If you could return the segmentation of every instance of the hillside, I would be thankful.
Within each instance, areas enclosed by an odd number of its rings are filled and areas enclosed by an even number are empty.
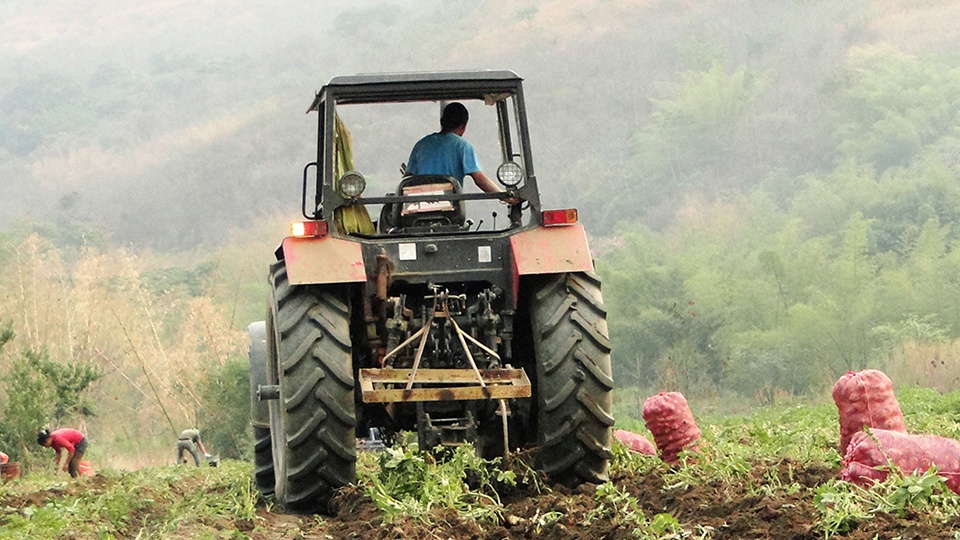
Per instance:
[[[0,226],[24,218],[97,228],[116,243],[180,250],[223,241],[226,232],[273,214],[294,215],[298,206],[299,169],[313,157],[314,119],[302,114],[316,88],[334,74],[375,71],[507,67],[527,78],[535,148],[548,204],[577,204],[599,237],[620,219],[664,226],[684,193],[708,182],[711,195],[755,185],[773,170],[801,174],[831,166],[835,151],[820,119],[828,106],[823,90],[853,48],[883,43],[907,52],[950,52],[956,30],[946,23],[959,8],[947,1],[920,7],[892,1],[767,5],[759,9],[751,2],[570,1],[512,2],[507,10],[494,3],[438,2],[417,3],[383,2],[269,4],[238,0],[227,3],[162,2],[138,7],[116,2],[6,4],[0,23],[0,169],[6,192],[0,204]],[[696,128],[723,145],[704,147],[702,141],[668,141],[686,135],[657,126],[657,100],[670,99],[685,74],[707,69],[715,63],[763,81],[735,116]],[[681,151],[672,169],[688,169],[680,183],[650,168],[650,136]],[[626,194],[612,212],[606,211],[611,191]],[[695,158],[709,148],[714,157],[706,163]]]

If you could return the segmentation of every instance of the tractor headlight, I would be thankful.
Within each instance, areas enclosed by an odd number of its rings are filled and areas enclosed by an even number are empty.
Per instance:
[[[337,184],[337,191],[342,197],[350,199],[358,197],[362,194],[366,186],[366,181],[362,174],[354,171],[350,171],[343,175],[339,180]]]
[[[523,170],[520,165],[512,161],[508,161],[500,165],[497,170],[497,177],[500,183],[506,187],[514,187],[521,183],[524,177]]]

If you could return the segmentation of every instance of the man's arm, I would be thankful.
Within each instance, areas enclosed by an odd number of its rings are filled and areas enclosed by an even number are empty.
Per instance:
[[[73,458],[75,454],[75,450],[71,450],[67,452],[67,454],[66,459],[65,459],[62,470],[66,472],[68,469],[69,465]],[[58,454],[58,464],[59,462],[59,452]]]
[[[504,191],[499,185],[494,182],[481,171],[467,174],[474,179],[475,184],[483,191],[489,193],[499,193]],[[515,197],[510,197],[501,201],[507,204],[516,204],[520,201]]]
[[[481,171],[478,171],[468,174],[474,181],[478,188],[487,193],[492,193],[503,192],[500,186],[494,182]]]
[[[55,474],[59,472],[60,468],[61,450],[60,448],[56,448],[55,451],[55,463],[54,472]]]

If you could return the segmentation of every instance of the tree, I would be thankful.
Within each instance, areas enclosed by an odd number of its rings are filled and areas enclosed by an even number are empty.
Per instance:
[[[870,163],[880,171],[893,167],[907,166],[924,145],[932,143],[949,133],[960,119],[960,70],[936,57],[914,57],[889,46],[881,46],[870,48],[855,48],[850,53],[846,75],[837,93],[838,98],[835,113],[836,124],[835,135],[842,160],[852,158],[863,163]]]
[[[93,415],[93,407],[83,396],[89,385],[101,376],[100,372],[92,368],[71,363],[62,364],[51,359],[45,350],[35,351],[27,348],[12,364],[7,381],[7,405],[0,426],[0,440],[13,459],[21,461],[27,468],[38,459],[40,448],[36,443],[37,430],[50,425],[59,426],[67,419]],[[0,335],[0,341],[5,342],[12,338],[12,331],[6,325]]]

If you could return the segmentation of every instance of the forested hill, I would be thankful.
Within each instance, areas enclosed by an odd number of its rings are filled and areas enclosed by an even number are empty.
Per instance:
[[[663,230],[693,193],[704,202],[764,185],[780,200],[792,197],[797,177],[829,170],[850,158],[879,170],[907,163],[947,131],[955,115],[951,92],[960,2],[881,1],[822,2],[559,0],[545,2],[438,0],[412,3],[397,1],[260,2],[249,0],[129,3],[117,0],[65,2],[43,1],[0,4],[0,227],[22,218],[84,230],[88,239],[102,232],[111,243],[174,250],[221,243],[227,232],[269,215],[296,213],[299,206],[299,170],[313,156],[315,118],[302,114],[314,91],[332,75],[359,72],[471,68],[510,68],[526,78],[537,162],[548,205],[578,205],[594,236],[615,236],[615,222],[639,222]],[[933,99],[939,105],[926,111],[917,108]]]
[[[170,437],[185,425],[198,425],[224,455],[248,451],[247,324],[263,318],[267,265],[289,219],[299,215],[302,166],[315,158],[316,116],[303,114],[318,87],[335,75],[376,71],[506,68],[523,75],[538,176],[546,206],[579,208],[594,250],[609,321],[618,419],[638,417],[644,397],[661,390],[682,390],[695,402],[773,402],[785,395],[824,396],[845,370],[873,367],[887,371],[898,387],[918,385],[950,390],[960,388],[960,30],[960,1],[589,0],[515,1],[424,0],[212,1],[33,0],[0,2],[0,347],[0,370],[9,375],[0,389],[0,446],[19,459],[38,451],[33,431],[41,424],[84,426],[118,467],[166,462]],[[58,379],[77,382],[66,402],[52,394]]]

